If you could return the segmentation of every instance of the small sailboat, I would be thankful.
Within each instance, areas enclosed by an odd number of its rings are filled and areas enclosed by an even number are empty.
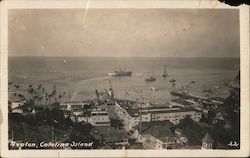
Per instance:
[[[171,79],[169,82],[175,83],[177,81],[175,79]]]
[[[168,76],[167,69],[167,65],[164,65],[164,71],[162,77],[167,77]]]
[[[145,79],[145,82],[152,82],[156,81],[156,77],[154,77],[153,75]]]
[[[195,84],[195,81],[191,81],[190,84]]]

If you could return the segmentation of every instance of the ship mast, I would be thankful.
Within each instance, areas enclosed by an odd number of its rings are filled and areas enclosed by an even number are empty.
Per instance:
[[[168,76],[167,69],[167,65],[164,65],[164,70],[163,77],[167,77]]]
[[[111,100],[113,100],[114,94],[111,81],[110,79],[109,82],[110,90],[109,88],[111,95],[110,96]]]
[[[167,75],[167,65],[165,65],[164,68],[164,74]]]

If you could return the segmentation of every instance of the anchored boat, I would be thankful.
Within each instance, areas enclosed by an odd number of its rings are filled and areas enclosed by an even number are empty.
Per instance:
[[[126,69],[124,70],[123,71],[120,67],[120,70],[117,70],[109,73],[109,76],[131,76],[132,74],[132,72],[130,71],[126,71]]]
[[[152,82],[156,81],[156,77],[152,76],[150,76],[150,77],[145,79],[145,82]]]
[[[164,65],[164,72],[162,76],[165,77],[169,76],[168,75],[167,70],[167,65]]]

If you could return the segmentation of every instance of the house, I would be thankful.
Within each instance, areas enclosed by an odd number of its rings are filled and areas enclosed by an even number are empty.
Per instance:
[[[212,138],[209,134],[210,133],[206,133],[206,134],[202,140],[202,144],[201,148],[204,149],[213,149],[214,140]]]
[[[176,141],[177,143],[182,145],[187,143],[188,141],[188,140],[184,133],[183,134],[183,130],[179,128],[176,128],[175,131],[176,136],[177,134]]]
[[[175,134],[179,136],[182,135],[183,130],[179,128],[176,128],[175,130]]]
[[[20,106],[19,106],[11,110],[12,113],[29,114],[35,114],[36,113],[36,109],[34,108],[29,107],[24,105]]]
[[[8,101],[9,103],[9,107],[10,105],[11,109],[14,109],[20,106],[23,106],[26,102],[26,100],[25,99],[20,97],[16,95],[9,95]]]
[[[135,126],[138,128],[139,131],[141,129],[140,135],[139,133],[137,138],[139,140],[137,141],[143,143],[145,148],[150,149],[167,149],[168,146],[175,143],[174,135],[172,133],[170,127],[174,126],[168,121],[159,121],[157,122],[144,122],[139,126],[140,125]],[[151,144],[148,144],[150,145],[145,144],[146,142]]]
[[[78,116],[82,114],[83,113],[83,109],[75,109],[71,111],[75,116]]]
[[[219,111],[213,119],[212,122],[213,124],[220,123],[224,123],[225,120],[224,117],[223,113],[220,112]]]
[[[59,107],[62,110],[67,111],[71,111],[73,115],[77,116],[81,115],[84,111],[84,110],[86,107],[90,107],[90,103],[86,102],[64,102],[66,103],[61,103]]]
[[[13,109],[12,108],[12,113],[23,113],[24,111],[24,107],[23,106],[19,106],[17,107]]]
[[[128,139],[128,133],[124,131],[117,130],[109,126],[96,126],[95,128],[102,137],[105,144],[110,144],[108,145],[116,146],[117,149],[117,145],[120,146],[128,145],[129,144]]]
[[[143,143],[143,148],[146,149],[163,149],[164,143],[160,140],[156,138],[150,134],[142,134],[140,137],[141,141],[143,142],[142,145]]]

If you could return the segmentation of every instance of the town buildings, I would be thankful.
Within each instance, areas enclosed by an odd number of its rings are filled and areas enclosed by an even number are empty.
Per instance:
[[[189,117],[193,120],[197,122],[202,118],[202,113],[199,111],[189,107],[190,108],[185,108],[174,106],[169,106],[143,107],[139,107],[135,108],[134,106],[120,106],[116,101],[115,104],[115,110],[120,118],[121,119],[123,120],[128,130],[133,129],[131,128],[135,126],[141,122],[162,121],[168,120],[169,121],[174,124],[179,124],[181,120],[187,118],[185,117]]]
[[[78,116],[77,118],[78,122],[82,122],[83,121],[89,123],[94,126],[110,126],[111,121],[109,117],[109,114],[106,109],[96,108],[98,109],[93,109],[88,116],[88,113],[87,115],[83,113],[79,115]]]
[[[11,109],[15,109],[16,108],[24,105],[26,101],[24,98],[20,97],[15,93],[9,93],[9,96],[8,103]]]
[[[90,104],[85,102],[72,102],[70,103],[61,103],[60,105],[60,109],[65,111],[73,121],[83,122],[82,121],[89,123],[94,126],[110,126],[110,121],[109,114],[106,108],[94,107],[96,108],[90,107]]]

